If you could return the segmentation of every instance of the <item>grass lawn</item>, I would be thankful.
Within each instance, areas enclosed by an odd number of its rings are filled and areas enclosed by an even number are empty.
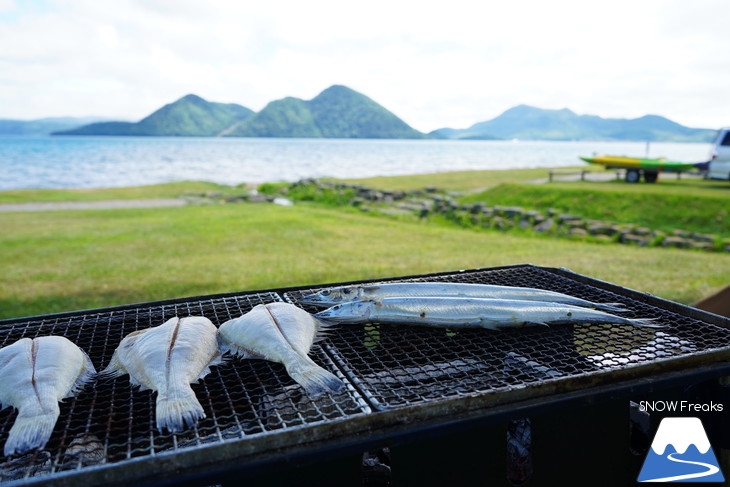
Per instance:
[[[730,254],[593,244],[479,231],[387,218],[304,205],[286,207],[264,204],[240,204],[173,208],[66,211],[27,213],[0,213],[0,266],[4,273],[0,286],[0,319],[213,293],[260,289],[524,263],[567,268],[576,272],[687,304],[726,286],[730,272]]]
[[[5,203],[68,201],[91,201],[125,199],[158,198],[173,198],[185,194],[214,192],[225,193],[241,193],[242,188],[201,181],[184,181],[163,184],[133,187],[88,189],[35,189],[0,191],[0,204]],[[437,186],[442,189],[465,191],[488,188],[506,182],[522,182],[547,177],[548,168],[535,169],[468,171],[402,176],[346,180],[350,182],[387,190],[406,190],[421,189],[427,186]]]
[[[730,183],[726,189],[703,188],[704,181],[694,181],[683,184],[667,185],[603,183],[509,184],[504,184],[479,193],[470,194],[460,198],[463,203],[485,202],[490,205],[513,206],[544,210],[553,207],[565,213],[575,214],[585,218],[603,220],[620,223],[631,223],[669,232],[676,228],[701,233],[712,233],[726,237],[730,236]],[[641,190],[636,190],[637,186],[642,186]]]
[[[412,190],[434,185],[440,189],[470,192],[487,189],[503,184],[516,184],[547,180],[550,168],[534,168],[530,169],[466,171],[400,176],[379,177],[359,179],[350,179],[345,181],[386,190]],[[622,180],[553,182],[540,186],[556,189],[583,189],[593,191],[619,191],[627,193],[635,193],[660,195],[673,194],[694,195],[701,197],[713,196],[720,197],[730,197],[730,182],[685,177],[678,180],[674,174],[661,175],[659,182],[652,184],[641,183],[629,184]],[[559,171],[576,171],[585,170],[594,173],[614,173],[596,167],[588,166],[560,167]]]
[[[174,198],[184,194],[216,192],[227,193],[242,191],[233,187],[214,183],[198,181],[184,181],[147,186],[112,188],[88,189],[33,189],[0,191],[0,203],[49,202],[74,201],[89,201],[156,198]]]
[[[503,183],[516,183],[548,178],[548,168],[532,168],[534,169],[460,171],[415,175],[378,177],[358,179],[348,179],[347,182],[354,183],[385,190],[402,191],[421,189],[428,186],[434,186],[444,190],[469,191],[484,189],[496,186]],[[594,171],[598,169],[575,166],[570,168],[561,168],[561,170],[579,170],[584,169]]]

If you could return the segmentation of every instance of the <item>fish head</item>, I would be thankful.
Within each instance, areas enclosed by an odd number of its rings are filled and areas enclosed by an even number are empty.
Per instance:
[[[347,287],[342,287],[327,289],[302,297],[300,301],[305,304],[333,304],[357,301],[359,300],[362,293],[362,288],[358,286],[345,286]]]
[[[366,322],[370,319],[375,303],[368,301],[354,301],[345,303],[338,304],[316,314],[314,316],[327,322],[338,323],[361,323]]]

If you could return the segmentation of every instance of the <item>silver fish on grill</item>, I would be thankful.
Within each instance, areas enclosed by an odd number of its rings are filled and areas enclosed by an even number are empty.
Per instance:
[[[256,305],[250,312],[222,324],[219,329],[219,337],[222,352],[228,351],[242,358],[261,358],[283,364],[291,378],[299,384],[308,392],[314,395],[329,391],[336,392],[344,387],[344,383],[334,375],[318,365],[308,356],[311,346],[323,333],[326,326],[307,312],[291,304],[280,302]]]
[[[354,301],[379,301],[386,298],[403,297],[461,297],[516,300],[539,301],[566,304],[615,312],[627,311],[621,303],[597,303],[561,293],[534,288],[462,283],[434,282],[400,282],[396,283],[368,284],[338,287],[303,296],[299,301],[305,304],[310,304],[331,306],[336,304]]]
[[[379,301],[358,301],[342,303],[315,314],[316,318],[333,323],[403,323],[436,326],[463,327],[479,327],[492,329],[564,323],[611,323],[655,327],[659,326],[651,323],[652,319],[631,319],[610,314],[602,311],[569,305],[536,301],[449,297],[425,297],[423,298],[385,298]]]
[[[158,430],[180,431],[204,417],[205,413],[190,385],[206,376],[210,371],[210,367],[222,363],[221,353],[218,347],[216,326],[205,317],[191,316],[182,318],[175,317],[158,326],[133,332],[126,336],[115,351],[109,365],[101,374],[106,377],[116,377],[129,374],[130,383],[140,386],[141,390],[150,389],[157,392],[156,405],[156,423]]]
[[[4,407],[13,406],[20,410],[4,447],[4,455],[20,454],[35,448],[41,448],[45,446],[50,437],[60,413],[59,400],[76,395],[87,382],[91,381],[96,373],[94,366],[85,352],[66,338],[59,336],[45,336],[32,339],[24,338],[0,350],[0,403]]]

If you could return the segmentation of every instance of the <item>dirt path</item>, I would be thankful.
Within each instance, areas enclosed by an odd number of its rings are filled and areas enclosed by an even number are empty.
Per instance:
[[[14,203],[0,204],[0,212],[18,212],[41,211],[74,210],[107,209],[139,208],[162,207],[179,207],[188,204],[184,199],[172,198],[162,198],[160,199],[138,199],[91,201],[44,202]]]

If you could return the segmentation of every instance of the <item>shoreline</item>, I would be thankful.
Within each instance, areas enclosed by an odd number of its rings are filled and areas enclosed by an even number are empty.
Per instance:
[[[641,155],[646,153],[645,144],[640,142],[522,141],[515,143],[507,141],[419,141],[395,139],[292,139],[286,138],[231,141],[221,144],[205,139],[176,138],[160,140],[140,139],[87,140],[61,138],[49,140],[30,138],[23,143],[6,143],[3,147],[3,160],[0,165],[6,177],[0,191],[26,189],[95,188],[156,184],[182,180],[208,180],[229,186],[241,183],[292,182],[305,178],[363,179],[465,171],[507,171],[516,169],[569,167],[584,164],[579,157],[592,154]],[[650,156],[662,156],[681,161],[706,160],[710,144],[652,143]]]
[[[139,186],[90,188],[51,188],[0,190],[0,213],[15,212],[171,207],[181,207],[211,198],[240,199],[243,192],[254,196],[261,185],[254,183],[243,183],[233,186],[204,181],[193,181],[189,180]],[[504,183],[537,185],[568,182],[583,183],[624,183],[620,171],[587,166],[558,166],[546,168],[469,170],[394,176],[381,176],[366,178],[320,178],[324,181],[331,180],[372,187],[386,191],[403,191],[436,187],[443,191],[467,194],[484,191]],[[681,179],[702,184],[702,179],[693,174],[684,173],[680,178],[675,175],[665,175],[661,180],[673,183]],[[654,185],[640,184],[626,186],[634,190],[655,190]],[[706,192],[718,191],[707,187]],[[289,183],[262,183],[276,185]]]

